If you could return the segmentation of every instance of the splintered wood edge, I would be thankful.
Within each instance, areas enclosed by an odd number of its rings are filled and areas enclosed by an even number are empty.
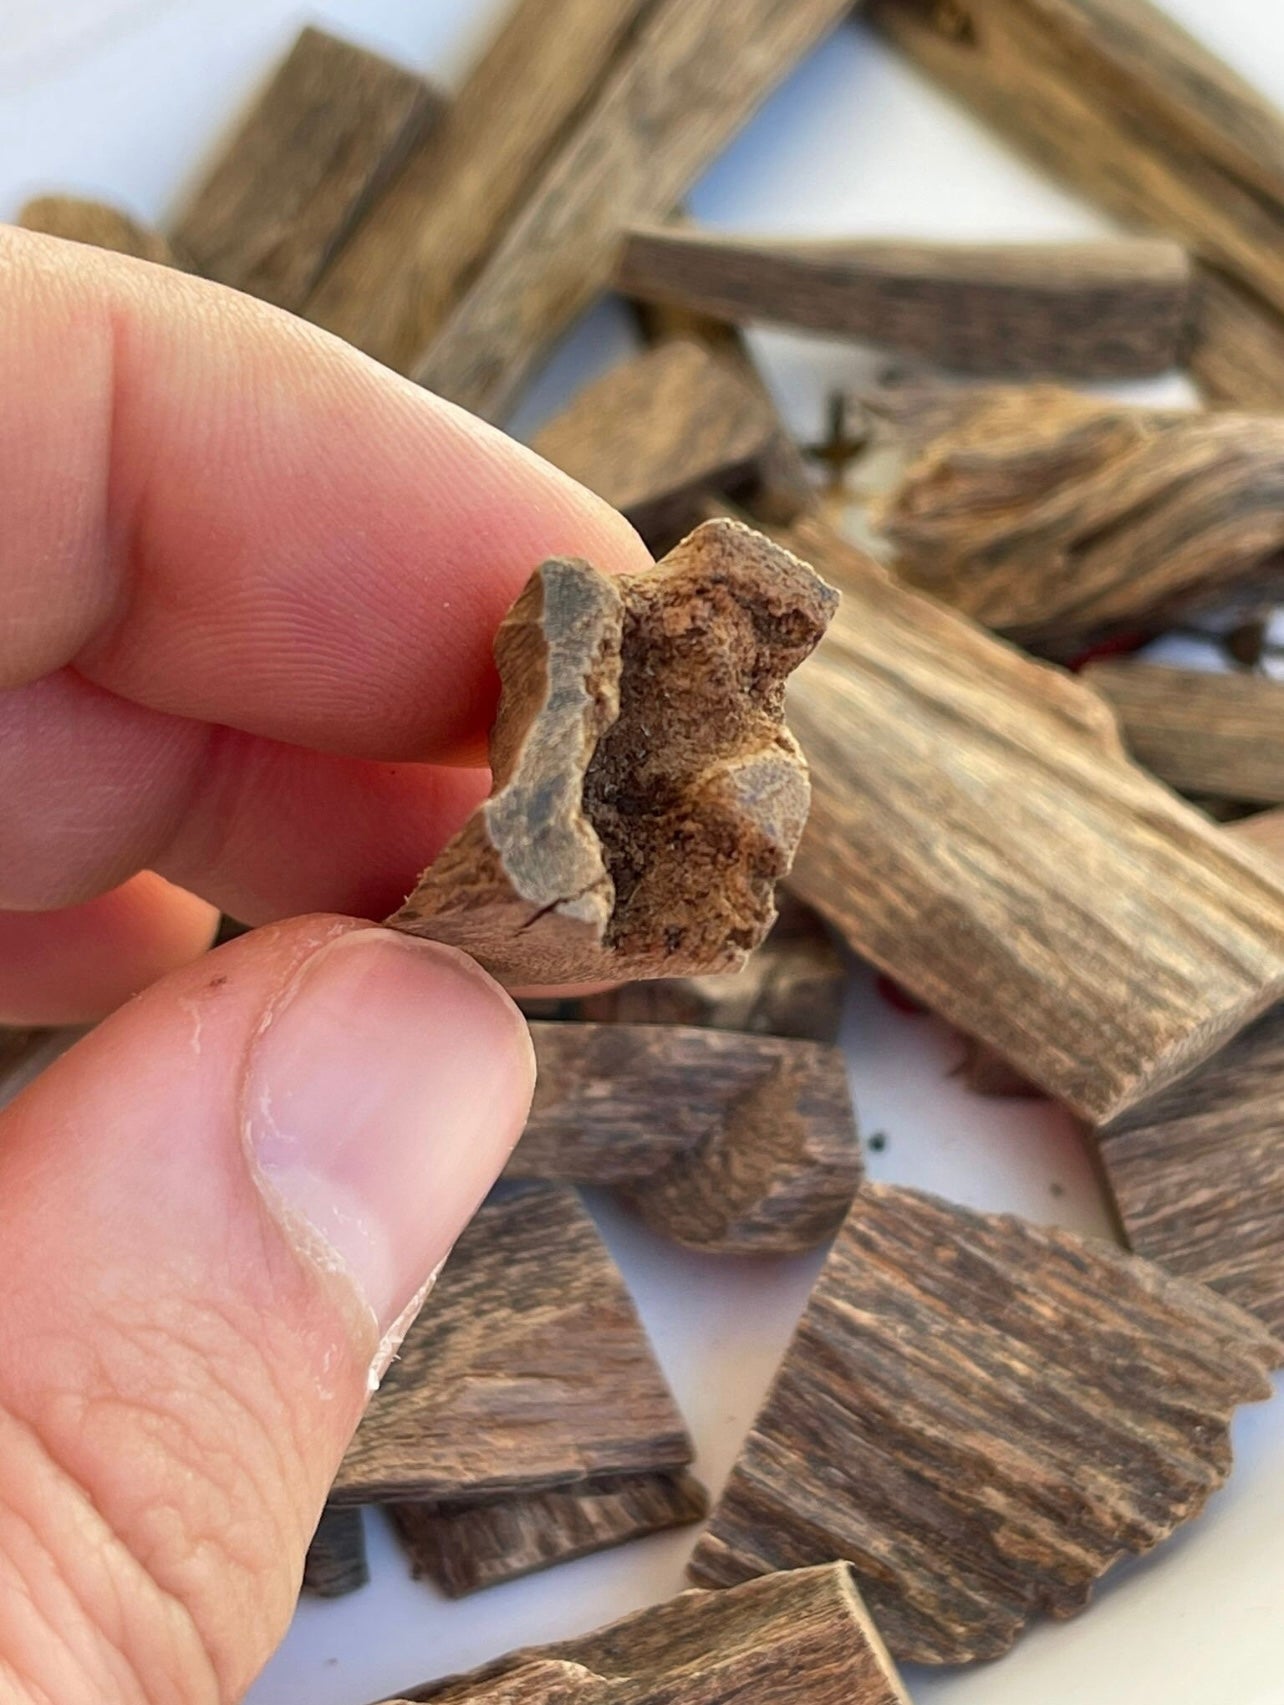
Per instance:
[[[515,984],[565,983],[738,969],[774,921],[773,886],[787,872],[805,820],[809,794],[805,762],[783,722],[784,681],[820,640],[838,599],[808,565],[752,529],[725,519],[702,524],[652,571],[609,579],[581,561],[557,560],[540,568],[501,627],[495,649],[504,690],[492,739],[493,790],[389,924],[464,948],[500,979]]]

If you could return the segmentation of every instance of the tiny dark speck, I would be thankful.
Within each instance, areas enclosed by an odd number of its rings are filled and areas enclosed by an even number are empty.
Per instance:
[[[1051,1195],[1055,1198],[1059,1198],[1063,1197],[1065,1193],[1064,1186],[1056,1181],[1052,1181],[1049,1186]]]
[[[882,1152],[888,1147],[888,1140],[886,1134],[880,1130],[870,1135],[867,1141],[867,1147],[873,1152]]]
[[[227,974],[219,974],[210,979],[206,988],[213,989],[224,986],[228,980]]]

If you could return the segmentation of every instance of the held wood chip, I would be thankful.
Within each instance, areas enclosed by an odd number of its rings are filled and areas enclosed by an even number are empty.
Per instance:
[[[845,1566],[833,1563],[750,1582],[725,1593],[688,1592],[582,1637],[547,1646],[516,1651],[468,1675],[430,1683],[403,1696],[403,1705],[432,1700],[445,1705],[620,1705],[658,1705],[664,1701],[694,1705],[822,1705],[910,1705],[886,1651]]]
[[[1186,793],[1206,793],[1257,804],[1284,804],[1284,682],[1245,672],[1223,673],[1138,663],[1102,662],[1085,669],[1084,679],[1107,699],[1117,714],[1126,744],[1137,760],[1170,785]]]
[[[22,228],[172,267],[181,267],[185,264],[162,234],[109,204],[90,199],[66,195],[47,195],[31,199],[21,208],[16,222]]]
[[[802,1041],[667,1026],[533,1023],[539,1073],[530,1121],[508,1164],[508,1175],[614,1186],[652,1228],[690,1247],[738,1254],[786,1254],[814,1247],[839,1226],[861,1178],[862,1163],[843,1056],[836,1048]]]
[[[358,1507],[340,1507],[326,1506],[306,1554],[302,1583],[303,1589],[320,1597],[343,1597],[367,1584],[369,1576],[365,1539],[363,1511]]]
[[[1104,630],[1153,626],[1167,616],[1284,578],[1284,419],[1147,409],[1095,400],[1052,387],[996,387],[928,403],[928,433],[919,443],[911,416],[905,432],[905,466],[874,514],[900,576],[1022,644],[1073,648]]]
[[[849,1561],[887,1646],[900,1660],[951,1664],[998,1657],[1034,1616],[1068,1617],[1085,1607],[1096,1579],[1123,1557],[1147,1551],[1198,1512],[1230,1472],[1229,1422],[1237,1404],[1268,1398],[1284,1350],[1259,1323],[1214,1293],[1097,1243],[1010,1217],[976,1213],[912,1191],[866,1185],[821,1275],[780,1373],[693,1558],[691,1574],[700,1584],[729,1586],[757,1574],[839,1556]]]
[[[1177,365],[1190,316],[1191,266],[1182,246],[1162,239],[1127,239],[1090,243],[966,244],[839,239],[818,240],[742,237],[679,226],[637,227],[627,235],[616,271],[616,286],[635,297],[671,304],[739,322],[762,321],[876,342],[961,372],[1108,377],[1155,373]]]
[[[582,1481],[604,1474],[682,1468],[692,1460],[692,1447],[627,1292],[594,1227],[572,1191],[548,1183],[513,1185],[484,1205],[459,1240],[432,1295],[367,1410],[338,1474],[330,1497],[340,1504],[498,1496]]]
[[[400,929],[463,947],[504,982],[539,985],[736,969],[763,938],[774,917],[773,886],[787,871],[808,807],[806,768],[782,720],[784,681],[820,639],[837,598],[804,564],[745,527],[725,521],[703,524],[651,571],[608,578],[580,560],[552,561],[538,571],[499,630],[495,651],[504,690],[492,739],[493,791],[389,922]]]
[[[813,522],[789,536],[845,593],[832,630],[790,693],[789,712],[810,763],[814,801],[791,885],[845,935],[852,947],[965,1032],[995,1048],[1018,1072],[1089,1119],[1104,1122],[1192,1067],[1284,994],[1284,879],[1126,759],[1109,707],[1079,680],[1020,655],[945,607],[893,583],[868,557]]]
[[[204,275],[284,307],[297,310],[371,197],[411,147],[440,116],[443,103],[419,76],[369,51],[310,26],[305,28],[194,196],[177,227],[178,241]]]
[[[566,1487],[498,1500],[429,1504],[398,1504],[391,1511],[400,1539],[413,1560],[416,1576],[424,1575],[453,1599],[563,1562],[617,1546],[646,1535],[702,1520],[708,1514],[708,1494],[691,1474],[680,1472],[605,1477]]]
[[[762,465],[781,434],[769,399],[730,364],[692,340],[674,340],[617,364],[584,389],[531,442],[537,452],[624,513],[650,543],[670,542],[698,520],[698,496],[709,487],[740,495],[760,483]]]
[[[667,216],[699,174],[768,94],[849,8],[850,0],[685,0],[656,0],[586,112],[548,163],[485,265],[408,371],[424,386],[488,418],[500,418],[552,343],[610,282],[622,231],[627,224]]]

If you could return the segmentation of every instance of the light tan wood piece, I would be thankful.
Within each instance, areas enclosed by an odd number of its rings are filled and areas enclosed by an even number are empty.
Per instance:
[[[1210,266],[1198,267],[1194,317],[1186,361],[1208,404],[1244,410],[1284,412],[1284,316],[1251,292]]]
[[[166,266],[180,267],[184,265],[174,248],[162,234],[115,207],[101,201],[69,195],[46,195],[31,199],[21,208],[16,222],[21,228],[111,251]]]

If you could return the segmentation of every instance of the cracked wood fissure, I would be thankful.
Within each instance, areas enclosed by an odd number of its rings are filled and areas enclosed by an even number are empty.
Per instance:
[[[494,648],[503,690],[491,744],[493,793],[442,853],[390,925],[464,948],[503,981],[533,985],[738,969],[774,921],[774,884],[786,874],[808,809],[806,768],[782,719],[785,680],[820,639],[837,597],[808,567],[760,535],[732,521],[701,525],[652,570],[608,578],[580,560],[554,560],[539,569],[500,628]]]
[[[1126,376],[1160,372],[1178,363],[1190,315],[1191,267],[1183,247],[1163,239],[1121,239],[1084,243],[974,244],[742,236],[678,225],[634,228],[627,235],[616,270],[616,287],[633,296],[740,322],[765,322],[875,342],[957,371],[1068,376]]]
[[[1284,994],[1284,879],[1128,760],[1107,704],[1078,680],[1023,656],[954,612],[892,581],[870,558],[813,521],[785,535],[844,591],[834,626],[789,694],[789,713],[812,769],[812,808],[790,884],[864,955],[962,1030],[994,1048],[1024,1076],[1092,1121],[1106,1121],[1191,1068]]]
[[[692,1460],[693,1448],[620,1275],[573,1190],[546,1183],[508,1185],[482,1207],[458,1242],[425,1306],[370,1404],[336,1478],[330,1498],[340,1504],[496,1496],[578,1482],[607,1474],[680,1469]]]
[[[800,1567],[837,1556],[848,1560],[890,1650],[901,1660],[950,1665],[999,1656],[1034,1616],[1069,1617],[1085,1607],[1096,1580],[1122,1558],[1147,1551],[1198,1512],[1231,1470],[1229,1424],[1237,1404],[1268,1399],[1284,1349],[1257,1320],[1213,1293],[1100,1243],[1005,1215],[981,1214],[908,1189],[864,1186],[812,1294],[790,1349],[692,1561],[691,1575],[701,1585],[728,1586],[769,1570]]]

